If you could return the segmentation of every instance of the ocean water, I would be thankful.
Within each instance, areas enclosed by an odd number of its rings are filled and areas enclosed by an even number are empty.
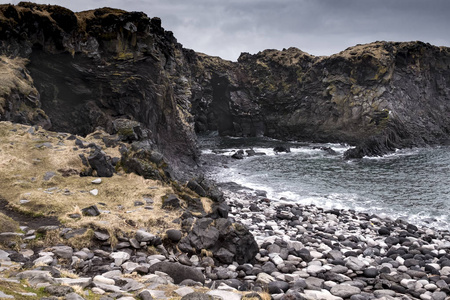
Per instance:
[[[403,218],[412,223],[450,230],[450,147],[447,146],[399,150],[394,153],[383,157],[365,158],[358,160],[344,160],[341,155],[350,147],[339,144],[327,144],[289,143],[263,138],[232,138],[213,136],[200,138],[203,153],[208,165],[208,176],[220,183],[232,182],[247,188],[266,191],[269,199],[280,201],[290,201],[303,204],[313,204],[325,208],[349,209],[397,218]],[[267,155],[248,157],[242,160],[225,159],[239,149],[252,149]],[[290,153],[274,153],[273,148],[279,145],[287,145],[292,149]],[[331,155],[322,150],[313,147],[331,147],[337,155]]]

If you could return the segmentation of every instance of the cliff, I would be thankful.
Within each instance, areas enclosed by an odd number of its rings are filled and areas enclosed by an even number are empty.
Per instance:
[[[417,42],[400,43],[380,42],[352,47],[329,57],[315,57],[295,48],[263,51],[253,55],[244,52],[236,63],[185,49],[177,42],[172,33],[164,30],[158,18],[148,18],[145,14],[106,8],[77,13],[58,6],[50,6],[21,2],[16,6],[0,4],[0,43],[2,87],[0,91],[0,120],[10,120],[27,124],[38,124],[48,129],[86,135],[100,126],[109,133],[117,133],[116,119],[127,119],[138,122],[144,131],[139,137],[150,139],[152,147],[164,154],[174,168],[193,169],[199,155],[196,144],[196,133],[217,130],[221,135],[244,136],[267,136],[275,138],[319,142],[342,142],[358,146],[347,153],[347,157],[361,157],[365,155],[380,155],[398,148],[446,143],[449,135],[450,117],[442,112],[449,110],[450,49]]]
[[[117,133],[115,119],[127,119],[139,122],[146,131],[141,135],[150,140],[154,148],[162,152],[175,167],[194,165],[198,154],[190,113],[189,90],[183,87],[184,81],[178,74],[185,74],[186,64],[182,47],[172,35],[161,27],[161,20],[157,18],[150,19],[145,14],[106,8],[76,13],[61,7],[21,2],[16,6],[0,4],[0,52],[3,64],[7,66],[9,81],[2,84],[0,120],[10,120],[27,124],[38,124],[47,129],[83,135],[87,135],[100,126],[110,133]]]
[[[447,111],[450,107],[450,49],[417,42],[400,43],[388,42],[376,42],[371,44],[354,46],[329,57],[314,57],[295,48],[279,50],[266,50],[253,55],[244,52],[236,63],[218,64],[216,60],[208,57],[200,57],[210,78],[210,90],[193,104],[196,109],[196,127],[198,131],[217,130],[224,135],[247,136],[263,135],[276,138],[320,142],[343,142],[358,146],[347,153],[347,157],[361,157],[365,155],[381,155],[398,148],[446,143],[449,139],[450,117],[442,112]]]

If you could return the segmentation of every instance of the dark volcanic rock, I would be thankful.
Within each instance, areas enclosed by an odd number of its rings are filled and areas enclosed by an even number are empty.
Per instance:
[[[91,154],[87,159],[89,163],[89,164],[93,169],[97,171],[97,176],[100,177],[112,177],[114,172],[114,168],[111,162],[111,161],[110,157],[106,156],[104,152],[99,149],[95,149],[94,153]]]
[[[163,272],[167,274],[174,279],[174,284],[178,284],[187,279],[191,279],[198,282],[205,283],[205,279],[201,271],[193,267],[185,266],[178,263],[162,262],[157,263],[149,267],[149,273],[154,273],[155,271],[159,271]]]
[[[197,219],[191,230],[187,228],[188,233],[186,237],[182,238],[178,246],[180,250],[192,254],[201,252],[203,249],[212,251],[216,258],[223,263],[229,263],[233,261],[243,264],[252,260],[258,251],[258,247],[253,236],[244,225],[237,223],[233,223],[227,219],[221,218],[215,219],[207,218]]]

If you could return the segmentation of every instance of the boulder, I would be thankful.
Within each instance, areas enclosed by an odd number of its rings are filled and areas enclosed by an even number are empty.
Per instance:
[[[235,159],[243,159],[244,157],[244,152],[243,150],[239,150],[235,152],[231,157]]]
[[[284,152],[287,153],[291,152],[290,147],[288,146],[277,146],[275,147],[274,147],[273,151],[276,153]]]
[[[214,220],[210,218],[204,218],[202,219],[197,219],[192,228],[184,228],[188,233],[180,242],[178,246],[180,250],[191,254],[200,253],[203,249],[211,251],[217,259],[223,263],[228,263],[232,260],[242,264],[249,262],[255,257],[259,250],[258,246],[253,236],[245,226],[239,223],[233,223],[227,219],[223,218],[219,218]]]
[[[92,169],[97,171],[97,176],[100,177],[112,177],[114,172],[114,168],[111,162],[111,161],[110,157],[105,154],[104,152],[97,148],[94,151],[87,159]]]
[[[149,273],[154,273],[157,271],[163,272],[169,275],[173,279],[175,284],[178,284],[187,279],[191,279],[200,283],[204,284],[205,280],[204,276],[201,271],[193,267],[186,266],[178,263],[164,262],[159,262],[150,266]]]

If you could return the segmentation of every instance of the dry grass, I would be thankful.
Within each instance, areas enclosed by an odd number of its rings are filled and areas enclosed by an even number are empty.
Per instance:
[[[0,212],[0,233],[5,232],[17,232],[20,230],[19,225],[19,224],[9,217]]]
[[[16,57],[18,58],[9,58],[5,56],[0,56],[0,96],[4,96],[10,94],[12,89],[16,89],[20,91],[23,95],[28,95],[32,93],[37,94],[37,91],[34,87],[32,78],[27,74],[22,71],[27,63],[27,59]]]
[[[109,178],[102,178],[102,183],[97,185],[90,183],[95,177],[82,177],[75,175],[65,177],[56,170],[72,169],[80,172],[84,168],[78,154],[89,156],[89,149],[74,150],[74,141],[66,140],[67,135],[58,134],[40,129],[33,134],[28,133],[29,126],[15,124],[8,122],[0,122],[0,195],[8,201],[12,207],[19,211],[32,215],[55,216],[68,227],[76,228],[83,227],[89,227],[97,229],[103,229],[111,233],[122,232],[144,228],[155,233],[166,227],[178,227],[170,222],[180,215],[180,211],[166,211],[161,208],[162,198],[166,193],[175,193],[171,187],[155,180],[148,180],[134,174],[127,174],[115,175]],[[102,212],[101,216],[93,217],[83,216],[79,219],[71,219],[69,215],[91,205],[96,205]],[[94,142],[102,147],[105,152],[112,157],[119,156],[118,148],[106,148],[101,140],[94,137],[102,133],[97,132],[86,137],[86,142]],[[146,209],[142,206],[135,206],[136,201],[145,202],[144,197],[150,197],[154,201],[152,210]],[[47,181],[43,179],[46,172],[54,172],[56,175]],[[88,192],[93,189],[98,189],[98,196],[93,196]],[[30,200],[25,204],[20,204],[19,200]],[[51,147],[42,146],[45,143],[51,143]]]

